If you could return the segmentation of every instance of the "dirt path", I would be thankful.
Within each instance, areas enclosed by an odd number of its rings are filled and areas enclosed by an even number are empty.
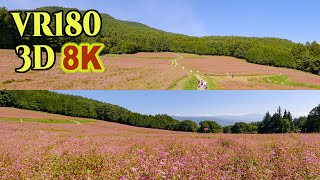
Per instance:
[[[183,89],[183,86],[184,84],[187,80],[189,76],[184,77],[183,79],[179,80],[179,82],[170,90],[179,90]],[[180,60],[184,58],[184,57],[178,54],[174,53],[174,54],[177,58],[172,60],[172,65],[177,68],[180,68],[180,66],[178,62],[178,60]]]
[[[180,64],[176,61],[183,59],[184,57],[178,54],[174,53],[174,56],[175,54],[178,58],[177,59],[173,59],[173,65],[176,67],[180,66],[178,65]]]
[[[81,125],[82,124],[78,121],[74,120],[71,120],[77,124],[77,125]]]
[[[178,54],[174,53],[178,58],[173,60],[172,59],[173,63],[172,63],[175,67],[179,67],[180,65],[178,62],[178,60],[180,60],[184,58],[184,57]],[[199,81],[203,81],[203,82],[205,81],[200,75],[196,74],[196,76],[198,80]],[[200,87],[198,87],[198,90],[206,90],[205,86],[203,85]],[[187,72],[190,72],[187,70],[186,68]],[[192,71],[191,69],[190,73]],[[181,81],[184,82],[186,81]]]

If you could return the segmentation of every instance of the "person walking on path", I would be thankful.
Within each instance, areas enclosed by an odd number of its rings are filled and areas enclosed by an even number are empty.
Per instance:
[[[207,90],[208,86],[208,84],[205,80],[203,85],[205,90]]]

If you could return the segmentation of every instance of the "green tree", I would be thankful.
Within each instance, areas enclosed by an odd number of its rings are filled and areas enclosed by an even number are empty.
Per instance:
[[[247,49],[244,48],[246,47],[238,47],[234,52],[234,57],[242,59],[245,59],[247,56]]]
[[[17,104],[16,103],[15,104],[16,100],[13,93],[5,91],[1,91],[0,89],[0,107],[13,107]]]
[[[178,131],[193,132],[197,132],[198,130],[198,126],[195,122],[188,120],[186,120],[181,122],[177,125],[176,130]]]
[[[243,122],[238,122],[240,123],[237,123],[233,126],[231,128],[231,132],[235,134],[254,134],[258,133],[258,125],[255,123],[248,124]]]
[[[310,113],[305,123],[305,127],[307,132],[310,133],[320,133],[320,104],[319,106],[313,109]]]
[[[300,131],[304,132],[306,131],[305,128],[307,126],[305,126],[307,119],[307,117],[299,117],[301,118],[294,119],[293,123],[294,129],[294,131]]]
[[[308,48],[302,44],[298,43],[299,44],[295,44],[292,48],[292,53],[295,58],[300,61],[301,61],[308,52]]]
[[[0,106],[5,107],[13,107],[23,109],[34,110],[57,114],[65,115],[74,117],[91,118],[106,121],[113,122],[135,126],[142,127],[150,128],[171,130],[175,130],[177,126],[180,122],[167,115],[155,115],[157,116],[144,115],[137,113],[132,112],[124,108],[110,104],[97,101],[77,96],[66,95],[53,92],[45,91],[0,91]]]
[[[15,34],[13,30],[13,22],[6,8],[2,7],[0,7],[0,30],[1,28],[0,35],[0,48],[12,48],[14,47],[16,43]]]
[[[316,57],[320,56],[320,46],[317,42],[313,41],[315,42],[311,43],[312,44],[308,47],[309,51],[312,56]]]
[[[268,112],[261,123],[259,123],[258,128],[258,132],[261,133],[265,134],[270,133],[286,133],[291,132],[291,131],[293,128],[293,122],[291,112],[285,110],[283,114],[282,111],[281,107],[279,107],[276,113],[272,116]]]
[[[263,120],[259,125],[259,133],[263,134],[267,133],[271,133],[272,131],[272,118],[269,112],[267,112]]]
[[[136,44],[132,42],[122,42],[120,46],[121,46],[120,49],[122,53],[127,54],[131,54],[136,53],[138,52],[138,48]]]
[[[234,126],[227,126],[223,127],[223,133],[227,134],[231,134],[232,133],[231,128]]]
[[[206,133],[204,132],[213,133],[222,133],[223,131],[223,130],[222,126],[217,123],[218,122],[212,121],[204,121],[200,122],[200,125],[199,132]]]
[[[289,119],[281,118],[283,119],[280,119],[279,129],[278,133],[287,133],[291,131],[291,121],[290,123]]]

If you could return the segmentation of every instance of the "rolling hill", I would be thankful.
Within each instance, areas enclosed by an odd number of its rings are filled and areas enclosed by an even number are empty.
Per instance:
[[[101,32],[98,36],[93,38],[87,37],[84,34],[76,38],[71,38],[67,37],[61,38],[39,37],[41,38],[30,37],[33,31],[33,24],[28,22],[27,27],[26,38],[19,38],[17,30],[6,8],[0,9],[0,24],[2,30],[0,36],[0,48],[13,48],[20,44],[34,45],[35,44],[50,44],[56,51],[60,51],[61,46],[65,43],[70,41],[75,42],[100,42],[105,43],[106,47],[103,53],[120,54],[125,53],[148,52],[174,52],[189,53],[203,55],[226,56],[230,56],[247,60],[248,62],[279,67],[284,67],[301,70],[315,74],[320,74],[320,45],[316,42],[304,44],[298,44],[288,40],[270,37],[265,38],[249,37],[241,37],[233,36],[225,37],[219,36],[195,37],[167,32],[155,29],[140,23],[124,21],[118,20],[107,14],[102,14],[103,26]],[[35,9],[35,11],[44,10],[50,12],[55,12],[61,10],[65,12],[72,10],[71,8],[53,7],[43,7]],[[52,22],[51,27],[56,26]]]
[[[177,132],[142,128],[101,121],[82,123],[81,119],[77,118],[80,124],[74,123],[56,123],[65,120],[73,120],[73,118],[51,114],[11,108],[0,108],[0,162],[1,166],[0,175],[1,179],[47,179],[44,177],[52,177],[52,179],[213,179],[220,177],[227,179],[252,179],[253,174],[256,179],[316,179],[320,178],[319,154],[320,138],[319,134],[275,134],[261,135],[243,134],[239,135],[221,134],[204,134]],[[38,119],[46,119],[53,118],[44,123],[36,121]],[[62,120],[51,122],[56,118],[60,118]],[[240,170],[242,174],[238,175]]]

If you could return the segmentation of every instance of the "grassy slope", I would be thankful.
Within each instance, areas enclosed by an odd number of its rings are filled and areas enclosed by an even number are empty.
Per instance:
[[[198,85],[198,80],[195,74],[192,74],[191,76],[186,82],[183,87],[183,90],[198,90],[197,83]]]
[[[22,123],[31,122],[43,123],[50,124],[77,124],[79,122],[81,124],[85,123],[96,122],[95,120],[62,120],[55,119],[39,118],[14,118],[10,117],[12,118],[0,118],[0,121],[17,122],[24,122]]]
[[[205,76],[201,76],[206,82],[207,80],[208,86],[208,90],[220,90],[220,89],[217,82],[212,78]]]
[[[251,78],[250,80],[252,81],[264,83],[276,84],[292,86],[297,87],[304,87],[309,88],[320,89],[320,85],[314,85],[305,83],[291,82],[288,75],[275,75],[273,76],[269,76],[261,78]]]
[[[172,90],[177,87],[177,85],[185,79],[189,77],[187,76],[188,75],[184,76],[180,78],[179,78],[172,82],[172,84],[166,89],[168,90]]]

